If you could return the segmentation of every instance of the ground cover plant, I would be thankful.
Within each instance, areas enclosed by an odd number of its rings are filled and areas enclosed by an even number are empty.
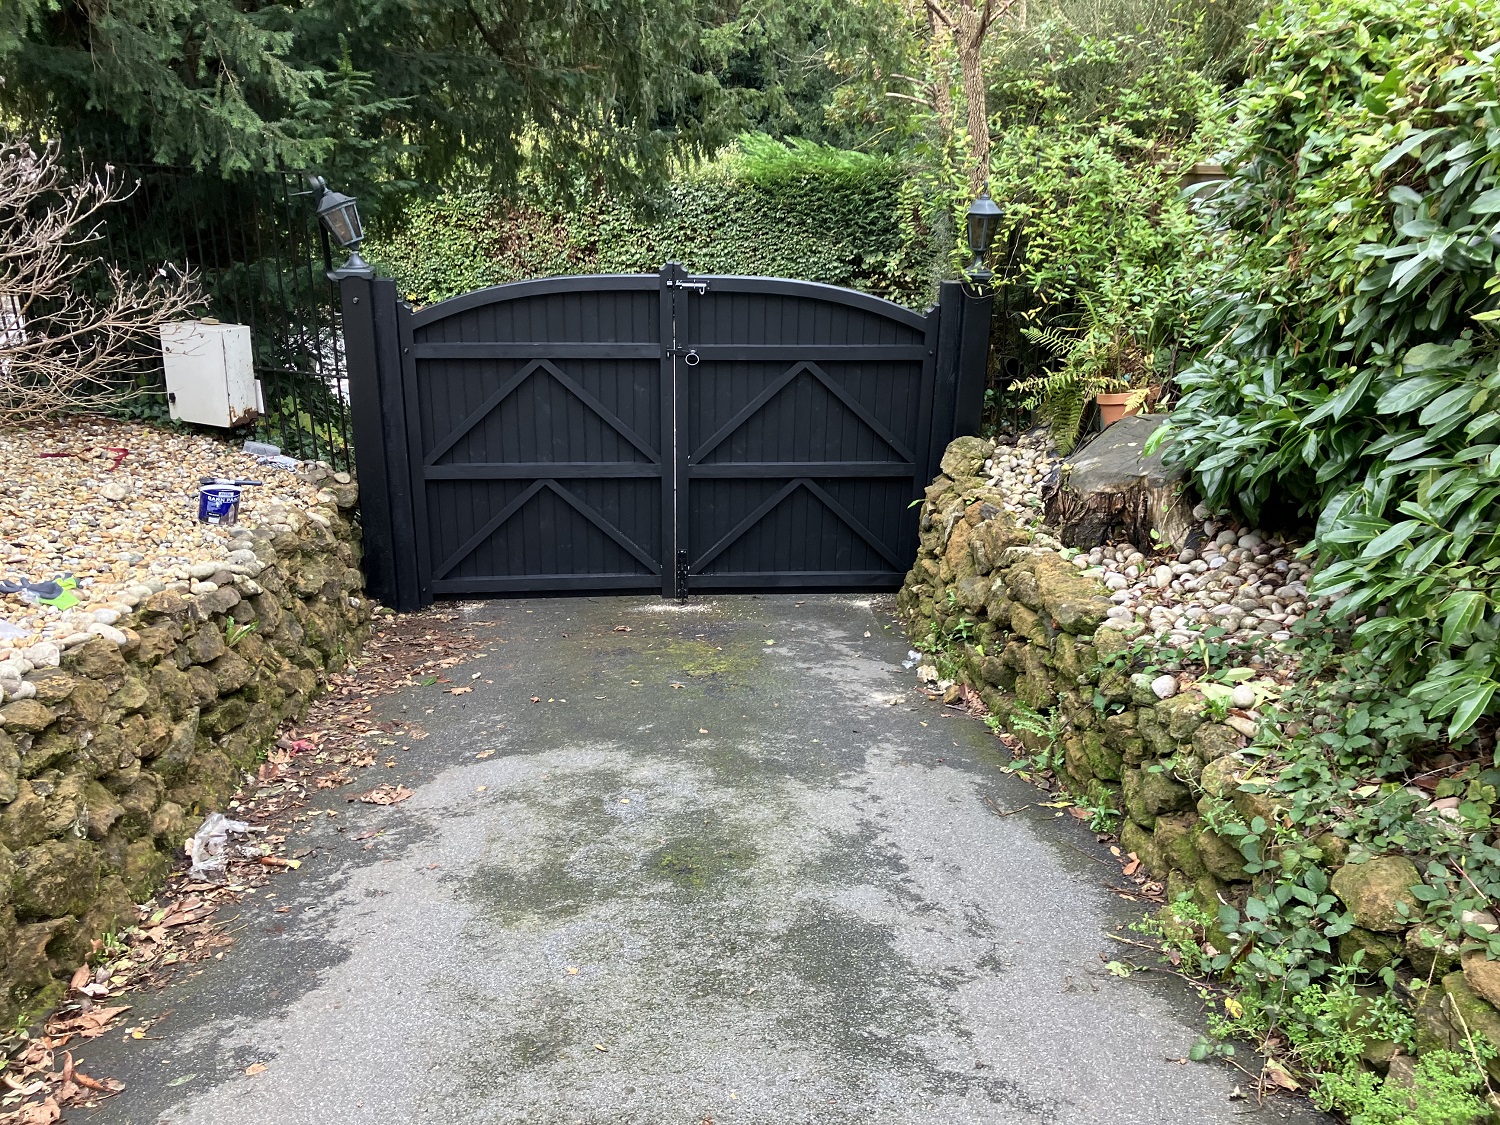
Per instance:
[[[1500,657],[1496,644],[1500,583],[1500,373],[1496,345],[1495,217],[1500,214],[1500,139],[1496,60],[1500,17],[1493,6],[1450,0],[1413,5],[1359,0],[1344,5],[1288,7],[1263,24],[1256,76],[1241,98],[1231,181],[1212,202],[1208,254],[1214,264],[1200,297],[1213,308],[1201,327],[1209,347],[1179,380],[1186,393],[1172,419],[1167,456],[1187,466],[1210,504],[1233,504],[1248,514],[1316,521],[1311,551],[1323,557],[1318,589],[1338,596],[1331,617],[1349,625],[1363,672],[1404,693],[1460,740],[1496,708]]]
[[[1204,917],[1177,906],[1202,972],[1228,977],[1239,991],[1216,1030],[1221,1040],[1244,1034],[1285,1062],[1321,1105],[1361,1122],[1475,1121],[1492,1104],[1493,1028],[1473,1026],[1457,1051],[1437,1050],[1423,1019],[1444,998],[1437,980],[1462,965],[1466,982],[1485,982],[1500,951],[1492,905],[1500,894],[1500,852],[1494,847],[1500,569],[1500,371],[1494,337],[1496,217],[1500,212],[1500,136],[1496,82],[1500,21],[1492,6],[1442,0],[1411,5],[1359,0],[1333,5],[1286,4],[1263,20],[1227,152],[1233,178],[1200,212],[1206,217],[1200,356],[1178,377],[1185,394],[1159,440],[1210,502],[1270,523],[1306,524],[1319,566],[1310,592],[1335,598],[1327,618],[1295,639],[1302,680],[1244,756],[1264,814],[1248,817],[1220,804],[1215,830],[1237,841],[1256,886],[1250,898]],[[1425,936],[1415,949],[1359,929],[1326,875],[1330,864],[1398,858],[1397,910]],[[1383,1045],[1422,1055],[1417,1070],[1383,1080],[1368,1067]]]

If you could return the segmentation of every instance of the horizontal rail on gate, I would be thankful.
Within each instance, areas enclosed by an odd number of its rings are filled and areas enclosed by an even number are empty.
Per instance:
[[[738,462],[691,464],[688,469],[689,476],[695,479],[708,478],[774,478],[811,477],[911,478],[914,471],[914,462],[800,462],[778,461],[774,462]]]
[[[695,345],[688,349],[679,347],[679,351],[692,350],[701,360],[730,361],[789,361],[806,360],[850,362],[871,361],[922,361],[927,357],[928,349],[922,345],[779,345]]]
[[[454,343],[419,343],[414,345],[413,354],[418,359],[523,359],[528,358],[561,359],[659,359],[662,353],[662,344],[648,342],[530,343],[501,342],[458,342]]]
[[[861,309],[920,330],[926,327],[928,315],[877,296],[824,283],[789,279],[738,275],[691,275],[687,280],[692,282],[705,281],[711,292],[758,294],[781,297],[793,296]]]
[[[423,473],[426,480],[519,479],[645,478],[660,479],[663,470],[659,462],[502,463],[471,463],[426,466]],[[912,469],[909,465],[905,471],[909,475]]]
[[[656,274],[642,275],[620,274],[616,275],[576,275],[512,282],[476,290],[426,307],[412,314],[413,329],[419,329],[455,314],[474,308],[505,301],[545,295],[583,291],[656,291],[660,284]]]
[[[489,577],[433,580],[432,588],[435,593],[527,592],[545,588],[554,590],[659,589],[662,581],[660,574],[623,575],[608,574],[528,575],[509,577]]]
[[[712,588],[716,586],[739,588],[818,587],[847,588],[851,586],[875,586],[888,585],[894,588],[900,586],[906,572],[884,571],[840,572],[815,571],[809,572],[774,572],[694,573],[693,580],[694,589]]]

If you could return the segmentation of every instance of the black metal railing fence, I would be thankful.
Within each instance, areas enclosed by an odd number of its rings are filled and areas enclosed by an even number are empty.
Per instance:
[[[304,177],[288,172],[246,174],[228,180],[184,167],[120,164],[111,172],[121,183],[134,186],[129,196],[109,206],[98,252],[105,261],[139,277],[152,274],[167,264],[194,272],[205,295],[205,315],[250,326],[255,369],[265,400],[265,411],[254,426],[253,437],[276,444],[289,456],[349,468],[353,455],[338,289],[324,275],[330,267],[330,248]],[[146,366],[142,413],[168,413],[159,355]]]

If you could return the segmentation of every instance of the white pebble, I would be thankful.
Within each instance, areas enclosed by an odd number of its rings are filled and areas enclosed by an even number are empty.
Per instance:
[[[57,667],[60,662],[61,651],[58,645],[50,641],[40,641],[30,646],[26,651],[26,657],[37,667]]]
[[[88,632],[93,635],[103,637],[120,646],[124,646],[128,640],[126,634],[113,626],[101,622],[97,622],[89,627]]]
[[[1166,674],[1157,677],[1151,681],[1151,690],[1158,698],[1164,700],[1172,697],[1177,693],[1178,687],[1176,677]]]

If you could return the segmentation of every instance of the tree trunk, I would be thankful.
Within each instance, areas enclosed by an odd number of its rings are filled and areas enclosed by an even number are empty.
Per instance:
[[[967,0],[958,6],[956,23],[953,30],[958,52],[962,86],[966,107],[966,123],[970,144],[968,181],[971,196],[977,196],[989,180],[990,140],[987,106],[987,90],[983,68],[983,47],[988,27],[988,5],[979,6]]]
[[[950,71],[950,57],[952,34],[947,23],[937,17],[932,7],[928,6],[926,11],[930,34],[929,45],[933,108],[935,112],[941,150],[946,156],[951,150],[954,128],[954,109]]]

